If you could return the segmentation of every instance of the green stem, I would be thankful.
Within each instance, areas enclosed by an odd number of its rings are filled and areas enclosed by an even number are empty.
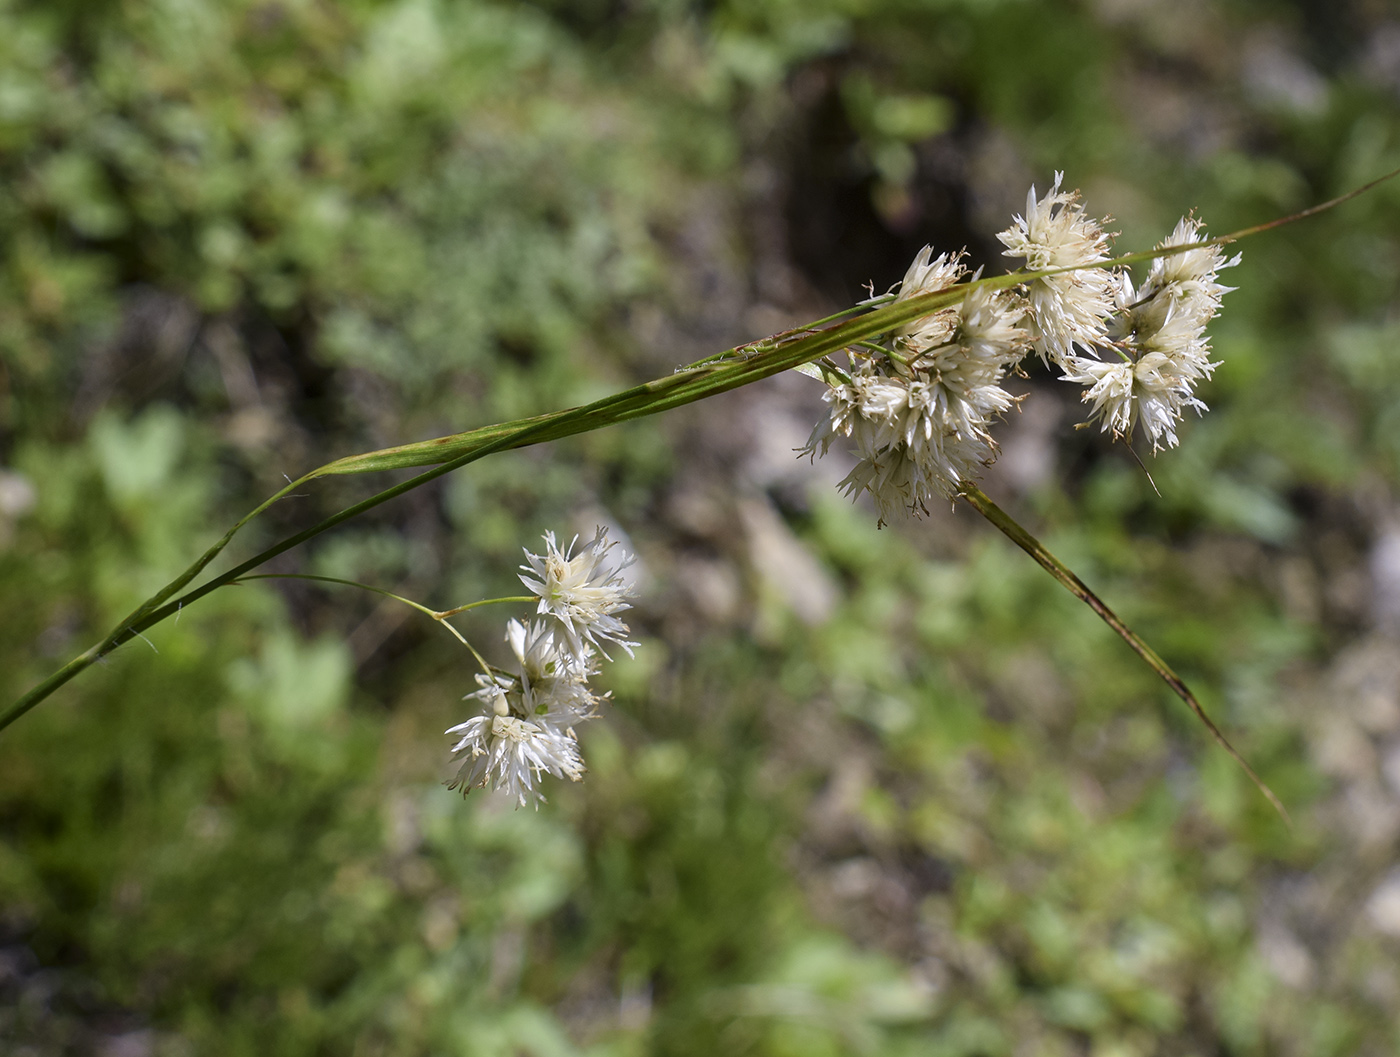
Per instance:
[[[511,596],[482,600],[464,605],[450,610],[438,612],[433,615],[439,619],[443,619],[484,606],[505,603],[538,602],[538,596],[533,595],[525,596]]]
[[[878,354],[908,367],[909,359],[890,349],[869,340],[861,340],[852,343],[852,347],[859,347]]]
[[[852,378],[833,360],[829,357],[825,357],[816,363],[818,368],[822,373],[825,384],[831,385],[831,378],[835,378],[840,385],[852,385]]]
[[[359,582],[341,578],[312,574],[289,573],[247,574],[234,581],[230,581],[230,585],[258,579],[292,579],[335,584],[354,587],[398,601],[435,619],[440,619],[441,614],[412,600],[381,588]]]
[[[761,340],[720,352],[696,361],[681,370],[691,370],[752,355],[757,352],[770,351],[777,346],[808,335],[824,325],[896,300],[896,294],[890,293],[875,297],[799,327],[772,335]]]
[[[299,487],[311,481],[319,471],[314,471],[288,484],[240,519],[213,545],[198,559],[174,580],[145,602],[117,625],[132,625],[194,579],[231,541],[235,534],[253,519]],[[5,725],[0,722],[0,730]]]
[[[1188,706],[1209,731],[1215,740],[1243,770],[1288,824],[1292,826],[1291,818],[1279,799],[1229,742],[1184,682],[1168,665],[1066,566],[976,486],[969,483],[964,485],[960,495],[994,526],[1030,556],[1068,590],[1087,605],[1127,643]]]
[[[892,304],[834,326],[810,332],[754,355],[693,367],[610,396],[584,407],[339,459],[315,471],[314,476],[361,473],[440,463],[481,443],[505,439],[509,448],[551,440],[657,413],[746,385],[836,352],[861,339],[871,337],[960,301],[972,284],[966,284]],[[1042,273],[1015,273],[981,282],[1004,289],[1035,277]],[[510,436],[519,427],[528,425],[537,430],[525,441]]]
[[[463,645],[469,650],[487,675],[491,674],[491,667],[471,644],[447,619],[452,616],[481,606],[506,602],[536,601],[536,596],[520,596],[484,600],[446,611],[436,611],[398,594],[357,581],[320,575],[287,573],[289,574],[250,574],[229,582],[230,585],[257,579],[295,579],[331,583],[355,587],[398,601],[430,617],[445,628]]]
[[[1224,245],[1323,213],[1351,200],[1400,175],[1399,167],[1347,193],[1289,215],[1199,242],[1170,246],[1129,254],[1094,264],[1089,267],[1110,267],[1149,261],[1187,251]],[[1058,274],[1079,269],[1075,268],[1064,268],[1048,274]]]

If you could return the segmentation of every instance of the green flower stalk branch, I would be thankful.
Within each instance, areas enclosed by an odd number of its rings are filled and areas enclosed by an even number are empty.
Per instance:
[[[263,574],[249,574],[229,583],[231,585],[262,579],[292,579],[354,587],[404,604],[428,616],[445,627],[464,645],[476,652],[455,627],[448,622],[451,617],[482,607],[495,604],[534,602],[535,596],[510,596],[481,600],[439,612],[396,593],[378,587],[347,579],[315,574],[293,573],[267,573]]]
[[[925,511],[930,499],[965,500],[1108,623],[1182,699],[1285,817],[1284,807],[1234,749],[1178,676],[1070,571],[972,482],[997,456],[990,426],[1019,402],[999,385],[1032,354],[1083,390],[1090,420],[1120,440],[1142,433],[1155,450],[1175,446],[1183,409],[1205,410],[1193,390],[1214,368],[1204,330],[1227,290],[1216,273],[1235,264],[1219,251],[1228,243],[1332,208],[1397,175],[1393,172],[1345,195],[1284,218],[1215,238],[1204,238],[1200,221],[1188,216],[1153,250],[1112,257],[1109,236],[1057,179],[1047,195],[1029,195],[1026,210],[999,238],[1024,269],[991,278],[966,272],[961,254],[920,253],[897,290],[798,328],[716,354],[666,376],[575,408],[338,459],[290,482],[234,525],[189,567],[106,634],[0,713],[2,730],[94,663],[216,589],[260,576],[253,571],[278,555],[400,495],[496,452],[552,441],[676,408],[797,368],[825,383],[827,412],[803,452],[814,458],[836,444],[850,449],[858,463],[841,485],[852,497],[868,491],[882,520]],[[539,794],[533,781],[543,772],[576,779],[583,769],[572,742],[572,722],[593,716],[597,699],[580,688],[603,641],[630,648],[610,610],[588,610],[600,599],[617,606],[617,583],[600,572],[601,536],[580,551],[560,550],[550,536],[545,556],[529,555],[526,584],[540,601],[540,621],[513,624],[508,635],[521,671],[501,676],[484,667],[484,687],[475,694],[487,716],[453,728],[465,759],[455,785],[498,785],[522,803]],[[193,587],[244,526],[283,498],[320,477],[431,467],[282,540]],[[530,685],[541,685],[543,666],[556,665],[578,701],[546,724],[530,712]],[[572,575],[583,592],[559,609],[541,592]],[[486,602],[439,612],[372,587],[439,620]],[[1151,264],[1140,287],[1129,276],[1127,265]]]
[[[587,682],[608,658],[603,642],[632,653],[635,643],[626,639],[629,629],[615,614],[628,608],[632,591],[622,572],[636,560],[607,538],[607,530],[600,527],[592,540],[577,549],[577,538],[561,549],[552,532],[544,534],[545,554],[527,552],[520,579],[532,594],[487,599],[440,611],[380,588],[347,579],[313,574],[250,574],[234,583],[257,579],[292,579],[354,587],[403,603],[443,625],[471,653],[482,671],[475,678],[480,689],[464,697],[483,711],[445,731],[456,740],[451,753],[461,761],[451,786],[467,792],[486,785],[503,790],[522,807],[546,799],[538,784],[546,774],[579,782],[585,770],[575,728],[599,715],[599,708],[611,695],[593,693]],[[534,620],[509,620],[505,637],[516,659],[511,669],[495,668],[449,621],[452,616],[488,605],[531,602],[537,606]]]

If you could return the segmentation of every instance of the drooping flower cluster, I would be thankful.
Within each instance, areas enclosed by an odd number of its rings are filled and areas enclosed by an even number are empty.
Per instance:
[[[1219,270],[1236,265],[1211,244],[1156,258],[1143,285],[1136,289],[1127,269],[1109,267],[1111,235],[1084,211],[1077,192],[1062,192],[1058,173],[1049,192],[1039,198],[1032,186],[1024,214],[998,235],[1009,256],[1021,258],[1029,272],[1050,272],[1003,291],[975,283],[979,275],[968,276],[962,254],[937,256],[926,246],[909,267],[893,302],[965,286],[961,299],[892,330],[879,340],[846,348],[847,368],[827,359],[816,370],[827,383],[827,416],[815,427],[803,454],[825,454],[838,437],[846,441],[859,462],[841,483],[847,495],[869,492],[884,523],[898,512],[923,512],[932,497],[954,498],[998,453],[990,428],[1018,402],[1000,384],[1033,350],[1067,380],[1084,386],[1090,417],[1116,438],[1129,439],[1140,425],[1155,450],[1178,443],[1175,428],[1185,407],[1205,410],[1193,391],[1214,369],[1204,331],[1228,289],[1216,280]],[[1187,217],[1158,249],[1205,244],[1199,221]]]
[[[1117,362],[1102,363],[1097,357],[1071,356],[1064,361],[1065,379],[1088,387],[1083,400],[1091,405],[1090,421],[1102,421],[1102,429],[1118,437],[1129,437],[1140,424],[1155,452],[1164,446],[1173,447],[1179,442],[1174,428],[1186,406],[1202,412],[1206,407],[1194,394],[1195,386],[1215,369],[1204,333],[1208,322],[1218,312],[1223,294],[1232,289],[1217,282],[1218,271],[1239,263],[1239,255],[1227,261],[1217,246],[1209,246],[1155,259],[1145,283],[1136,291],[1126,270],[1114,274],[1114,314],[1110,336],[1113,349],[1123,354]],[[1158,249],[1202,243],[1200,221],[1185,217]]]
[[[825,454],[837,436],[851,441],[860,460],[841,485],[851,496],[867,490],[876,502],[882,522],[903,510],[922,510],[932,495],[954,496],[962,482],[994,458],[995,444],[988,430],[994,417],[1012,407],[1015,401],[999,384],[1007,367],[1023,357],[1028,334],[1016,324],[1021,313],[1007,293],[976,287],[956,305],[919,319],[895,332],[888,348],[873,346],[848,349],[850,372],[832,371],[833,379],[824,397],[829,407],[828,418],[817,425],[804,451]],[[897,301],[950,288],[967,276],[960,257],[941,256],[933,260],[927,246],[911,265],[897,297]]]
[[[543,774],[580,781],[584,770],[574,727],[596,716],[604,695],[594,694],[587,682],[597,672],[602,640],[631,652],[636,643],[627,640],[628,628],[615,614],[627,606],[631,591],[620,573],[635,561],[600,527],[593,539],[576,551],[577,537],[565,548],[559,548],[553,533],[546,533],[544,555],[527,552],[520,579],[539,599],[536,617],[528,622],[509,620],[505,637],[514,656],[510,669],[493,669],[476,677],[479,689],[464,698],[479,702],[484,712],[446,731],[458,738],[451,751],[461,762],[451,788],[492,787],[503,790],[521,805],[544,798],[538,786]]]

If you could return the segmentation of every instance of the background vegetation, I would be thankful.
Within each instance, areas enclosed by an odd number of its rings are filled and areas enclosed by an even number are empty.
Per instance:
[[[85,675],[0,737],[0,1050],[35,1055],[1092,1054],[1392,1054],[1400,1045],[1400,316],[1400,188],[1390,185],[1325,217],[1250,241],[1217,329],[1212,411],[1151,466],[1161,497],[1121,450],[1071,429],[1071,397],[1036,379],[987,485],[1183,672],[1300,820],[1292,834],[1121,641],[965,509],[882,530],[831,488],[840,468],[794,461],[819,406],[815,383],[793,376],[629,427],[486,460],[283,559],[276,568],[362,578],[443,607],[510,590],[516,562],[541,531],[616,526],[642,556],[638,657],[610,669],[616,703],[583,737],[591,773],[536,813],[446,791],[446,727],[460,720],[473,666],[431,622],[370,596],[294,583],[223,590]],[[280,483],[333,457],[574,403],[843,306],[895,280],[925,241],[997,267],[994,233],[1057,168],[1140,249],[1194,206],[1217,233],[1296,210],[1400,165],[1400,24],[1382,3],[1119,0],[1064,2],[447,0],[0,0],[0,692],[8,701],[81,649]],[[374,486],[339,479],[279,505],[242,546],[310,523]],[[467,628],[495,650],[499,613]]]

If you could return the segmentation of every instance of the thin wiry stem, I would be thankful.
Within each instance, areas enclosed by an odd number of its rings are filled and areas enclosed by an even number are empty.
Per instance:
[[[440,622],[451,631],[466,648],[470,651],[485,675],[489,678],[493,678],[493,668],[467,639],[463,636],[449,623],[445,619]]]
[[[491,674],[492,668],[464,636],[448,621],[449,617],[481,606],[505,602],[523,602],[536,601],[535,596],[520,596],[484,600],[446,611],[437,611],[390,591],[360,582],[342,578],[313,574],[279,573],[275,574],[248,574],[229,582],[230,586],[252,580],[265,579],[294,579],[328,583],[354,587],[398,601],[428,616],[445,628],[463,645],[471,652],[487,675]]]
[[[360,582],[342,578],[314,574],[294,573],[265,573],[261,574],[248,574],[230,582],[230,585],[261,579],[292,579],[335,584],[354,587],[398,601],[435,619],[440,616],[437,612],[410,599],[387,590]]]
[[[525,596],[512,596],[481,600],[448,610],[432,613],[436,619],[443,619],[484,606],[505,603],[534,603],[539,601],[538,596],[532,595]]]

